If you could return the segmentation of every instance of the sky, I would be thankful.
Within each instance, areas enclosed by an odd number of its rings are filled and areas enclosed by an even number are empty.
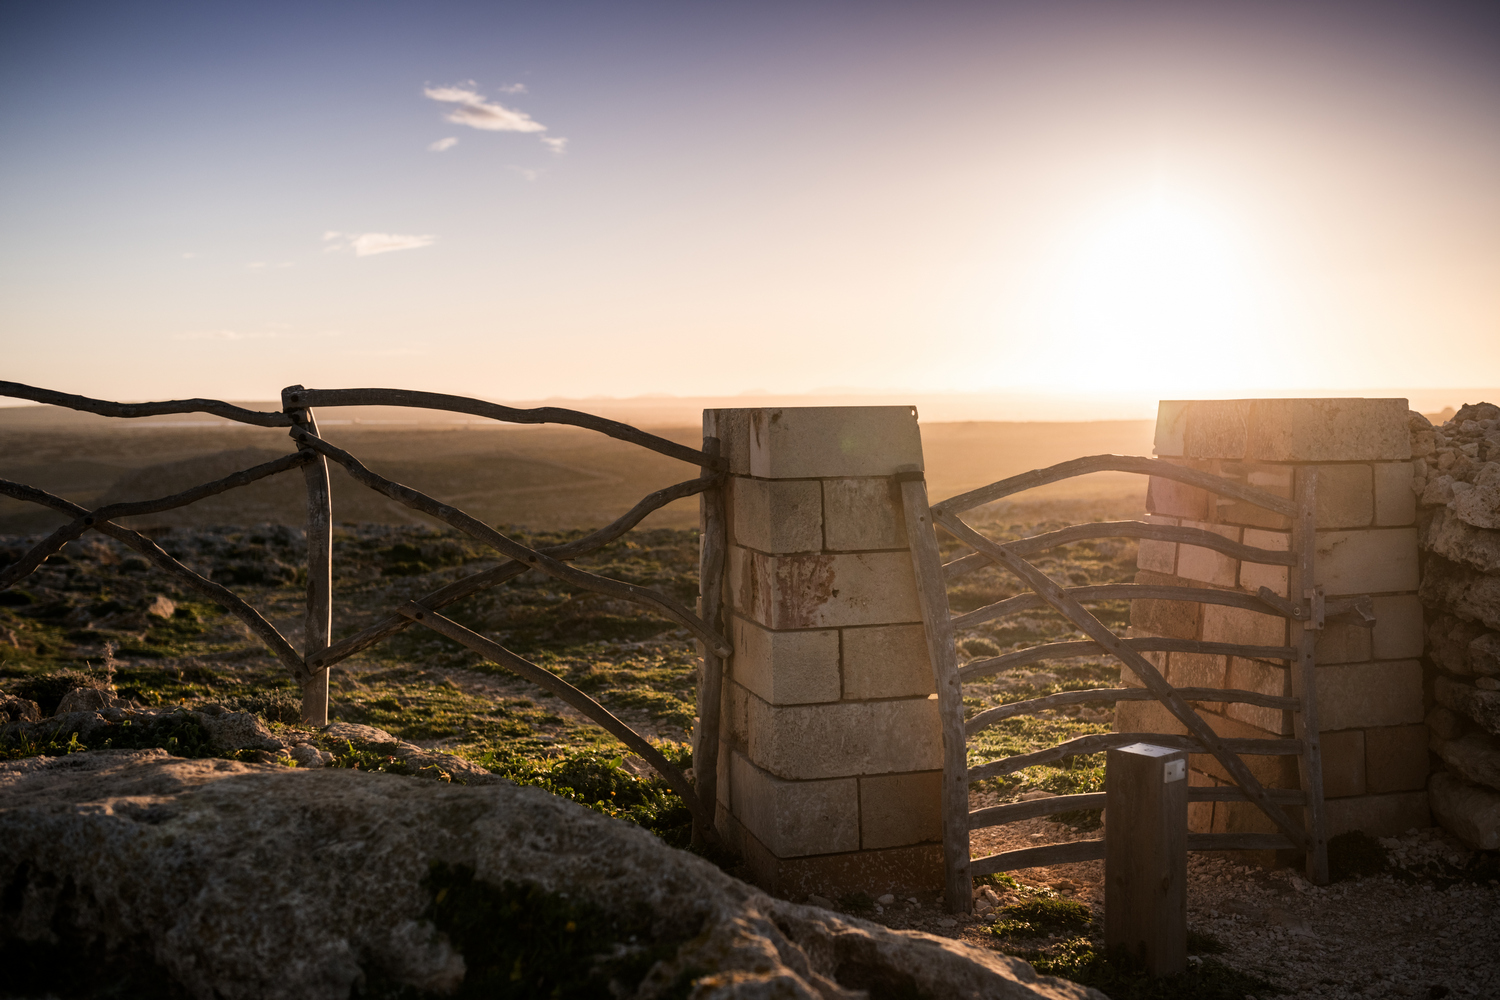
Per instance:
[[[282,386],[389,385],[506,399],[840,392],[1123,394],[1174,397],[1500,384],[1500,16],[1484,5],[1447,3],[842,3],[329,3],[325,2],[0,4],[0,378],[110,398],[273,398]]]

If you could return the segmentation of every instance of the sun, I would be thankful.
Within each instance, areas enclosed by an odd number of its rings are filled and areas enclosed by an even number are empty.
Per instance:
[[[1078,230],[1061,261],[1052,298],[1052,330],[1058,339],[1053,352],[1065,357],[1080,385],[1175,392],[1259,385],[1272,373],[1258,357],[1254,342],[1268,334],[1263,283],[1245,227],[1230,214],[1185,192],[1158,186],[1144,195],[1109,209]]]

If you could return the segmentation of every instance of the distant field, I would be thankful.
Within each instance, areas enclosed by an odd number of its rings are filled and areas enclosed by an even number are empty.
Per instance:
[[[380,473],[464,508],[486,522],[552,530],[596,526],[613,519],[650,491],[697,475],[694,467],[594,433],[566,427],[415,421],[410,411],[359,409],[361,423],[324,420],[323,434]],[[83,505],[165,495],[287,453],[291,446],[285,432],[199,419],[124,421],[31,406],[0,409],[0,476],[46,489]],[[1105,453],[1150,454],[1152,421],[1063,423],[928,423],[922,428],[931,497],[942,498],[1009,475],[1083,455]],[[295,471],[170,513],[147,517],[137,523],[194,526],[270,523],[300,525],[304,521],[302,479]],[[1014,505],[1019,515],[1037,503],[1068,508],[1053,515],[1088,517],[1140,507],[1145,483],[1128,475],[1099,475],[1037,491]],[[437,526],[432,521],[356,484],[336,468],[331,472],[336,522]],[[26,504],[0,497],[0,534],[28,534],[52,529],[59,517]],[[697,500],[673,504],[650,517],[647,526],[680,528],[697,525]],[[697,427],[648,428],[675,441],[696,445],[702,434]]]

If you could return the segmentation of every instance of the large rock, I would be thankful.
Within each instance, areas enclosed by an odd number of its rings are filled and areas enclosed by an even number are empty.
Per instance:
[[[1465,734],[1455,739],[1444,739],[1435,734],[1429,738],[1429,748],[1439,756],[1450,769],[1472,782],[1500,791],[1500,739],[1483,732],[1476,731]]]
[[[1434,679],[1434,696],[1438,704],[1472,720],[1493,735],[1500,736],[1500,691],[1480,689],[1475,686],[1457,682],[1438,674]]]
[[[1036,974],[1026,963],[939,937],[903,932],[768,897],[691,854],[673,850],[646,832],[533,788],[502,784],[468,787],[369,773],[181,759],[148,750],[86,753],[0,763],[0,961],[9,988],[51,992],[67,977],[127,994],[147,983],[159,994],[212,998],[348,999],[356,996],[487,995],[535,982],[534,996],[571,986],[573,995],[716,998],[847,998],[876,996],[1100,998],[1099,992]]]
[[[1491,629],[1500,629],[1500,574],[1485,574],[1471,568],[1439,558],[1429,557],[1424,568],[1419,590],[1420,599],[1424,605],[1445,610],[1466,620],[1482,622]]]
[[[1491,850],[1500,849],[1500,792],[1469,782],[1457,775],[1447,772],[1438,772],[1429,779],[1428,796],[1430,807],[1434,816],[1442,826],[1476,849]]]
[[[1491,461],[1485,464],[1473,478],[1472,485],[1455,483],[1453,487],[1454,494],[1448,508],[1456,518],[1476,528],[1483,529],[1500,529],[1500,462]]]
[[[1484,573],[1500,573],[1500,531],[1474,527],[1447,510],[1440,508],[1434,511],[1421,530],[1421,546],[1453,562],[1465,565]]]

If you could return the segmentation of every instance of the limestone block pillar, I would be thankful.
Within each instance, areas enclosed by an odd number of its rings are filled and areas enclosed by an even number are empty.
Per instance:
[[[934,683],[925,643],[896,474],[923,469],[916,412],[909,406],[723,409],[704,411],[704,435],[719,437],[731,471],[727,491],[729,553],[724,584],[726,617],[734,650],[725,677],[719,760],[717,822],[722,836],[745,856],[756,881],[770,891],[793,899],[858,891],[905,894],[942,885],[940,812],[941,740]]]
[[[1374,630],[1331,624],[1317,642],[1317,694],[1329,836],[1354,829],[1386,836],[1430,824],[1425,788],[1428,766],[1421,663],[1423,623],[1418,597],[1417,543],[1406,401],[1402,399],[1268,399],[1160,402],[1155,444],[1158,457],[1237,480],[1291,498],[1297,469],[1317,468],[1317,546],[1315,578],[1329,596],[1373,594],[1377,623]],[[1286,549],[1290,539],[1287,518],[1154,477],[1147,493],[1149,520],[1204,528],[1252,546]],[[1131,613],[1136,633],[1250,644],[1297,644],[1283,619],[1236,609],[1176,602],[1137,601]],[[1286,568],[1245,564],[1201,547],[1142,541],[1136,580],[1255,592],[1263,585],[1291,598]],[[1151,654],[1173,685],[1242,688],[1272,694],[1290,693],[1287,663],[1231,657],[1159,652]],[[1289,713],[1243,705],[1199,705],[1221,736],[1262,737],[1291,734]],[[1249,803],[1195,803],[1190,806],[1190,829],[1205,832],[1273,832],[1272,824]],[[1120,704],[1116,724],[1121,731],[1181,731],[1155,703]],[[1246,757],[1254,772],[1268,786],[1298,787],[1296,758]],[[1192,758],[1194,784],[1225,783],[1227,777],[1211,757]]]

